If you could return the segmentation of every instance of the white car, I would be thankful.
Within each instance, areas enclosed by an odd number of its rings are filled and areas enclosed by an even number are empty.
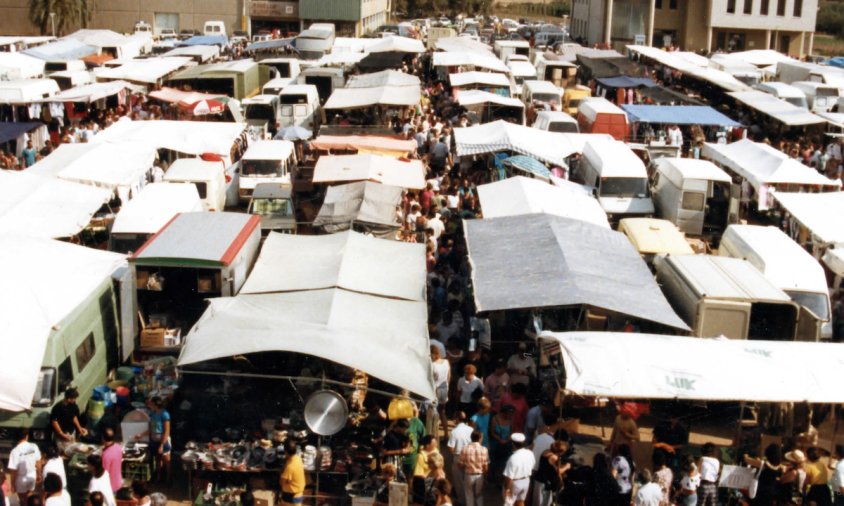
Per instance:
[[[173,29],[161,29],[160,31],[159,38],[162,40],[175,39],[179,38],[177,32]]]

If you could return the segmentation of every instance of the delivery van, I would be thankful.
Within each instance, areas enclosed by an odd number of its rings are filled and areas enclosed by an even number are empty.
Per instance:
[[[261,182],[255,186],[250,198],[247,213],[259,215],[261,222],[261,234],[265,237],[271,232],[295,234],[297,230],[297,226],[292,188],[289,184],[285,184],[270,182]]]
[[[165,173],[164,181],[168,183],[193,183],[198,191],[204,211],[224,211],[226,202],[226,192],[227,188],[225,167],[222,161],[206,161],[200,158],[182,158],[174,161]]]
[[[547,131],[561,133],[579,133],[577,121],[565,112],[557,111],[539,111],[532,127]]]
[[[270,58],[261,60],[259,64],[271,67],[277,70],[278,76],[265,84],[263,88],[263,94],[269,94],[278,95],[284,87],[294,82],[301,72],[299,60],[295,58]]]
[[[308,84],[299,84],[297,85],[289,85],[282,90],[279,96],[281,108],[281,127],[296,126],[301,126],[317,132],[323,121],[323,112],[316,86]]]
[[[746,260],[764,275],[773,285],[782,290],[801,308],[798,339],[815,341],[820,338],[832,338],[831,313],[831,303],[824,270],[817,260],[778,228],[771,226],[743,225],[730,225],[723,234],[718,251],[719,255]]]
[[[548,81],[527,80],[523,82],[522,96],[521,99],[527,107],[535,102],[541,104],[547,104],[553,107],[562,107],[563,90]]]
[[[618,231],[624,234],[646,262],[647,264],[652,265],[654,260],[657,256],[694,254],[694,251],[685,238],[684,234],[673,224],[665,220],[649,218],[626,218],[619,221]]]
[[[212,20],[204,22],[203,34],[206,36],[221,35],[226,36],[227,34],[224,21]]]
[[[603,137],[587,141],[583,149],[583,154],[573,175],[574,181],[594,188],[600,203],[612,223],[617,223],[622,218],[638,216],[643,217],[651,216],[654,211],[654,205],[649,194],[647,171],[641,159],[627,146],[622,142]]]
[[[276,183],[290,186],[291,182],[291,172],[295,169],[297,161],[293,143],[285,140],[264,140],[251,143],[239,162],[239,183],[238,194],[241,202],[248,202],[257,184],[264,183]]]
[[[270,127],[274,127],[276,122],[280,122],[281,118],[280,109],[280,101],[278,95],[263,95],[263,94],[242,100],[242,105],[245,119],[252,134],[253,138],[260,139],[270,130]]]
[[[693,336],[704,337],[716,337],[723,336],[733,339],[777,340],[794,341],[798,317],[798,307],[784,292],[776,287],[747,261],[740,259],[706,255],[669,255],[655,259],[656,278],[667,299],[677,314],[691,327]]]
[[[802,90],[789,84],[778,82],[763,82],[756,85],[755,88],[761,91],[768,93],[797,107],[808,109],[808,105],[806,95]]]
[[[653,161],[654,172],[652,186],[652,192],[657,216],[667,220],[676,225],[681,231],[693,236],[718,235],[731,223],[737,223],[739,216],[739,198],[732,195],[741,189],[733,189],[731,176],[709,161],[688,158],[662,157]]]
[[[316,86],[321,103],[325,103],[335,89],[343,88],[346,82],[344,70],[340,68],[328,67],[312,67],[304,70],[299,74],[296,80],[297,84],[304,84]]]
[[[808,109],[813,112],[829,112],[838,104],[839,90],[837,87],[818,82],[808,81],[799,81],[791,83],[791,85],[805,93]]]
[[[629,136],[629,125],[626,113],[620,108],[605,98],[597,97],[582,100],[578,108],[577,119],[581,133],[605,133],[610,135],[617,140],[621,141],[625,139]]]
[[[536,51],[534,57],[534,65],[537,71],[537,79],[540,80],[548,81],[561,88],[568,88],[575,85],[577,74],[577,66],[568,61],[556,59],[551,59],[557,56],[557,55]]]
[[[589,87],[581,85],[575,85],[574,87],[566,88],[563,95],[563,110],[575,119],[578,114],[578,109],[582,101],[592,97],[592,92]]]
[[[497,40],[494,42],[493,49],[495,54],[500,60],[504,61],[508,55],[515,53],[529,57],[530,53],[530,45],[528,41],[524,40]]]

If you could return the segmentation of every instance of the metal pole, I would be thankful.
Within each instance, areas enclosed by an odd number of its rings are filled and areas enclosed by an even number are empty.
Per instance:
[[[55,15],[57,15],[53,12],[50,12],[49,14],[51,22],[52,31],[52,35],[55,39],[56,36],[55,23]]]

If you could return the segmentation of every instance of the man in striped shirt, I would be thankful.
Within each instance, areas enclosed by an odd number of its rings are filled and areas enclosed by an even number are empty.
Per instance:
[[[482,445],[482,433],[475,429],[471,434],[471,443],[463,448],[458,460],[458,465],[463,469],[464,475],[464,486],[466,502],[464,506],[483,506],[483,494],[484,478],[489,466],[489,458],[488,449]]]

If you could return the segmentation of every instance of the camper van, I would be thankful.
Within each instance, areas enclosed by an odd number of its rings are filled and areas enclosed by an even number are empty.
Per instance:
[[[629,134],[629,123],[625,112],[605,98],[596,97],[583,100],[578,107],[577,118],[581,133],[605,133],[610,135],[617,140],[623,140],[627,138]]]
[[[321,103],[325,103],[328,99],[335,89],[343,88],[346,82],[344,70],[340,68],[328,67],[312,67],[302,71],[298,76],[296,80],[297,84],[304,84],[316,86]]]
[[[794,87],[805,93],[807,105],[810,111],[815,112],[829,112],[838,104],[839,90],[837,87],[818,82],[804,81],[797,81],[790,84]]]
[[[735,339],[778,340],[789,341],[794,340],[797,326],[798,307],[783,291],[777,288],[746,260],[706,255],[670,255],[655,259],[657,280],[669,302],[677,313],[691,328],[693,336],[704,337],[725,337]]]
[[[93,73],[86,70],[79,71],[62,71],[51,73],[49,78],[55,80],[59,87],[62,91],[81,86],[93,83],[95,80]]]
[[[295,39],[295,46],[301,57],[308,60],[316,60],[330,52],[334,44],[335,36],[335,26],[331,23],[314,23],[307,29],[301,32]]]
[[[221,35],[226,36],[227,32],[226,33],[225,23],[222,21],[215,20],[213,21],[207,21],[204,23],[203,34],[207,36]]]
[[[79,71],[87,71],[87,67],[84,61],[80,60],[55,60],[45,62],[44,72],[47,77],[50,77],[52,73],[58,72]]]
[[[164,176],[164,181],[168,183],[195,183],[204,211],[223,211],[226,203],[226,179],[223,161],[213,162],[205,161],[200,158],[182,158],[174,161],[170,166]]]
[[[523,83],[527,80],[535,80],[536,74],[536,70],[530,62],[517,60],[513,61],[508,61],[507,65],[510,71],[514,85],[514,96],[519,97],[523,91]]]
[[[267,133],[271,126],[274,127],[276,122],[280,122],[281,118],[279,96],[275,95],[259,95],[243,100],[242,105],[245,119],[254,138],[260,139]]]
[[[533,62],[537,72],[536,79],[550,82],[561,88],[568,88],[575,84],[577,73],[577,66],[570,62],[562,60],[554,60],[547,57],[540,52],[537,52]]]
[[[278,71],[278,76],[264,85],[264,94],[269,94],[278,95],[285,86],[294,82],[301,72],[301,68],[298,59],[294,58],[272,58],[260,60],[259,64],[271,67]]]
[[[682,231],[692,236],[717,235],[726,228],[729,223],[738,222],[738,199],[731,198],[732,180],[730,176],[711,162],[704,160],[670,157],[656,158],[652,165],[655,169],[652,185],[652,192],[657,216],[673,223]]]
[[[565,133],[579,133],[577,121],[566,113],[559,111],[539,111],[532,127],[552,132]]]
[[[761,91],[768,93],[797,107],[800,107],[805,109],[809,107],[807,102],[806,95],[803,91],[798,88],[788,84],[779,82],[763,82],[756,85],[755,88]]]
[[[495,54],[500,60],[504,61],[508,55],[515,53],[529,57],[530,53],[530,45],[528,41],[524,40],[495,40],[493,48]]]
[[[272,231],[295,234],[297,230],[297,225],[295,213],[295,206],[292,193],[292,187],[288,184],[284,184],[268,182],[261,182],[256,185],[251,195],[247,212],[259,216],[261,221],[261,230],[262,236],[267,236]]]
[[[817,260],[779,229],[772,226],[740,225],[730,225],[723,234],[718,251],[719,255],[746,260],[764,275],[773,285],[782,290],[801,308],[798,338],[815,341],[821,338],[832,338],[831,307],[828,287],[823,269]]]
[[[251,143],[239,162],[239,185],[238,194],[241,202],[248,202],[257,184],[262,183],[274,183],[291,185],[291,171],[296,167],[296,157],[293,142],[281,140],[266,140]]]
[[[551,83],[546,81],[528,80],[523,82],[522,96],[522,100],[528,108],[534,102],[560,107],[562,106],[563,90],[557,87]]]
[[[323,112],[321,107],[316,85],[290,85],[283,89],[279,97],[281,108],[281,127],[296,126],[301,126],[316,132],[323,121],[322,116]]]
[[[647,171],[643,163],[630,148],[622,142],[603,138],[588,140],[583,148],[583,155],[577,166],[574,176],[575,182],[594,187],[600,204],[606,212],[612,223],[617,223],[620,218],[638,216],[651,216],[654,211],[654,206],[649,194]]]

